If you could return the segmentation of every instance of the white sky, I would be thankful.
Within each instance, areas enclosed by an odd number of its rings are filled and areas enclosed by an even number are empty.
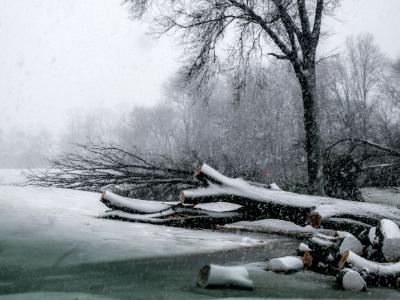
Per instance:
[[[161,98],[161,86],[178,67],[180,52],[171,39],[165,38],[157,41],[146,35],[146,25],[130,20],[127,6],[121,6],[121,0],[0,0],[0,111],[3,115],[0,119],[0,129],[5,130],[15,128],[29,131],[43,127],[56,131],[62,128],[67,117],[77,112],[87,111],[95,107],[102,109],[138,105],[151,105]],[[346,35],[367,31],[373,33],[377,42],[384,52],[393,57],[400,53],[400,0],[342,0],[342,7],[337,12],[336,17],[339,21],[328,21],[325,26],[332,34],[321,48],[326,52],[342,45]]]

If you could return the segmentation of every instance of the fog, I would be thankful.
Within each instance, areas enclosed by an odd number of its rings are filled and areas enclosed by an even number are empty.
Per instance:
[[[58,151],[71,130],[81,131],[76,122],[77,118],[95,124],[104,124],[99,128],[111,128],[113,122],[124,122],[124,114],[136,106],[152,106],[165,98],[164,85],[177,70],[182,59],[182,53],[170,35],[157,40],[148,35],[149,25],[130,19],[128,7],[121,5],[121,0],[72,1],[68,0],[25,1],[2,0],[0,11],[0,110],[2,114],[0,121],[0,148],[2,156],[0,167],[24,167],[39,166],[44,163],[34,155],[33,150],[46,156]],[[364,32],[372,32],[376,42],[385,53],[394,59],[399,54],[400,40],[394,37],[400,36],[400,2],[396,0],[379,1],[375,0],[346,0],[333,18],[327,19],[324,28],[328,34],[320,48],[320,55],[328,55],[339,51],[348,35]],[[17,152],[31,154],[12,159],[6,156]]]

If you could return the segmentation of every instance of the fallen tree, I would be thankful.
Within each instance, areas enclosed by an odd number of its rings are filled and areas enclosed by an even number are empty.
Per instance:
[[[248,215],[248,219],[255,219],[272,218],[285,220],[303,226],[309,223],[315,228],[331,228],[338,230],[348,231],[358,236],[362,230],[368,229],[372,226],[378,225],[381,219],[389,219],[400,225],[400,210],[399,208],[377,204],[355,202],[332,198],[297,194],[283,191],[263,188],[249,183],[240,178],[231,178],[223,175],[206,164],[205,164],[196,172],[195,177],[204,182],[208,186],[199,188],[184,190],[180,193],[180,200],[182,204],[194,204],[204,202],[225,201],[239,204],[245,207]],[[355,222],[359,225],[354,227]]]
[[[50,168],[43,170],[31,170],[25,174],[27,179],[26,184],[35,186],[54,187],[99,192],[106,190],[113,190],[125,196],[149,199],[167,199],[170,194],[174,199],[181,189],[201,186],[201,182],[194,178],[192,172],[179,167],[170,159],[163,157],[151,157],[127,151],[114,145],[96,144],[77,144],[72,151],[50,161]]]

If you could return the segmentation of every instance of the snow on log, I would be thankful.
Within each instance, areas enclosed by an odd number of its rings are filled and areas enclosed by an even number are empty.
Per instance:
[[[339,288],[344,290],[359,291],[365,291],[367,290],[367,286],[365,281],[359,273],[351,269],[347,268],[345,268],[340,271],[337,275],[337,281]]]
[[[317,221],[312,223],[313,227],[323,226],[329,229],[329,218],[341,218],[340,222],[335,222],[335,229],[343,229],[338,227],[344,226],[343,230],[357,234],[351,231],[353,224],[348,227],[346,219],[354,220],[369,225],[376,226],[381,219],[389,219],[398,224],[400,223],[400,209],[395,207],[379,204],[349,201],[325,197],[298,194],[279,190],[266,189],[258,186],[252,185],[240,178],[231,178],[223,175],[205,163],[196,174],[197,177],[202,179],[207,185],[207,187],[194,189],[184,190],[180,193],[180,201],[183,203],[195,203],[206,202],[227,201],[245,206],[249,211],[253,210],[260,216],[266,218],[273,218],[286,220],[301,225],[307,224],[310,214]],[[346,226],[339,224],[343,222]]]
[[[136,214],[149,214],[156,213],[167,210],[173,207],[175,204],[168,204],[165,202],[161,203],[156,201],[144,200],[128,198],[120,196],[109,191],[104,191],[106,192],[102,193],[100,201],[110,208]]]
[[[339,247],[339,253],[342,255],[346,252],[350,250],[359,255],[362,255],[363,253],[363,248],[364,248],[360,241],[357,238],[353,236],[348,236],[344,238]]]
[[[164,218],[168,216],[175,214],[174,210],[170,209],[159,213],[151,214],[133,214],[122,211],[116,210],[108,211],[104,213],[99,216],[100,218],[111,219],[115,219],[128,221],[141,223],[158,224],[166,224],[171,220]]]
[[[342,268],[346,266],[360,273],[366,281],[368,285],[382,286],[389,287],[393,287],[400,288],[400,263],[388,264],[383,264],[370,261],[358,255],[351,251],[349,251],[343,254],[338,266]]]
[[[216,202],[212,203],[200,203],[194,206],[194,208],[208,211],[217,212],[225,212],[236,211],[243,207],[242,206],[237,204],[226,202]]]
[[[278,191],[282,191],[282,190],[276,183],[272,183],[269,185],[269,189]]]
[[[307,252],[311,252],[313,250],[309,247],[310,246],[304,243],[300,243],[299,248],[298,246],[298,251],[301,253]]]
[[[368,235],[369,241],[371,245],[376,244],[377,242],[376,231],[376,227],[373,227],[369,230]]]
[[[372,226],[363,222],[354,220],[349,218],[341,218],[331,217],[323,220],[321,220],[321,222],[320,226],[326,228],[347,232],[349,232],[356,236],[360,238],[362,235],[366,240],[368,232]]]
[[[268,265],[268,271],[288,273],[295,272],[304,269],[304,264],[302,258],[303,257],[291,256],[286,256],[284,257],[276,258],[269,260]]]
[[[376,229],[376,233],[377,243],[381,246],[381,251],[386,261],[391,262],[396,262],[400,260],[400,230],[397,224],[390,220],[384,219],[380,221],[380,223]]]
[[[253,282],[249,279],[249,274],[246,268],[237,266],[235,267],[220,266],[211,264],[204,267],[199,271],[198,280],[198,286],[205,288],[219,288],[217,287],[227,288],[231,287],[249,290],[253,289]]]
[[[291,222],[283,220],[275,219],[262,219],[264,220],[252,221],[240,221],[235,223],[227,224],[218,227],[219,230],[231,232],[240,231],[253,232],[274,234],[296,238],[302,239],[311,237],[317,233],[323,233],[329,235],[334,235],[335,231],[323,229],[316,229],[310,226],[303,227]]]

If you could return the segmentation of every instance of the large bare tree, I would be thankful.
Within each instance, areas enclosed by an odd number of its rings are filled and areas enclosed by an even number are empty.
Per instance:
[[[185,71],[185,78],[202,86],[207,85],[223,68],[234,70],[238,90],[246,84],[245,80],[254,59],[262,60],[266,55],[271,55],[278,59],[289,61],[293,68],[301,88],[304,109],[305,145],[307,154],[309,191],[314,194],[324,194],[324,190],[322,170],[322,144],[318,120],[316,84],[316,50],[321,36],[321,25],[324,14],[334,8],[340,0],[202,0],[194,1],[182,0],[125,0],[130,4],[135,17],[142,17],[146,15],[154,19],[155,32],[161,34],[172,32],[178,35],[179,39],[184,47],[187,60]]]

